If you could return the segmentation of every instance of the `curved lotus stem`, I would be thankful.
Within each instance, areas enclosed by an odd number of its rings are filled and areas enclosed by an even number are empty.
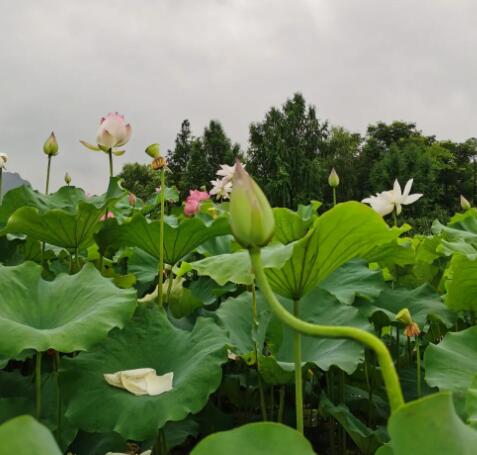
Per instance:
[[[329,326],[310,323],[301,320],[295,317],[282,306],[276,297],[272,290],[265,274],[261,259],[260,249],[250,249],[249,252],[252,264],[253,270],[261,291],[273,312],[282,322],[291,327],[294,331],[311,336],[329,338],[345,338],[357,341],[375,351],[381,370],[392,414],[398,410],[404,403],[400,382],[390,354],[384,343],[378,338],[370,333],[358,328],[345,326]]]

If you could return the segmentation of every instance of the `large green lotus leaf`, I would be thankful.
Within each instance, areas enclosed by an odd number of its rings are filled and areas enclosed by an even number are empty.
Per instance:
[[[287,244],[300,239],[304,236],[313,223],[313,219],[311,218],[303,219],[298,213],[286,208],[274,208],[273,210],[275,221],[275,237],[277,241],[283,244]]]
[[[450,392],[442,392],[414,401],[405,404],[392,415],[388,423],[388,429],[391,439],[392,452],[389,447],[378,452],[380,454],[408,455],[412,454],[427,455],[475,455],[477,445],[477,431],[464,424],[456,413]]]
[[[209,318],[199,318],[191,332],[178,329],[171,324],[164,313],[156,307],[140,307],[130,324],[123,330],[114,330],[107,339],[90,352],[81,354],[74,358],[63,360],[60,379],[67,405],[66,416],[84,430],[96,432],[117,432],[127,439],[143,440],[153,436],[169,421],[180,421],[190,413],[196,413],[204,407],[210,394],[220,386],[222,375],[221,365],[227,361],[225,333]],[[103,374],[139,368],[155,368],[158,375],[174,372],[173,390],[157,396],[136,396],[124,390],[110,386],[103,378]]]
[[[120,197],[124,195],[124,191],[119,187],[116,179],[112,179],[107,194],[89,197],[80,188],[64,186],[57,192],[47,196],[37,192],[26,186],[21,187],[8,193],[8,199],[1,209],[0,214],[0,225],[4,225],[3,233],[25,234],[32,239],[46,242],[50,244],[69,249],[82,249],[88,247],[93,241],[93,234],[100,229],[101,222],[100,217],[104,215],[105,207],[113,205]]]
[[[250,259],[248,251],[241,251],[230,254],[223,254],[209,257],[190,263],[184,264],[178,273],[183,274],[191,270],[195,270],[199,275],[211,277],[215,282],[222,286],[229,282],[237,284],[250,285],[254,282],[254,275],[252,271]],[[276,244],[265,247],[261,250],[262,260],[265,268],[276,267],[281,267],[290,257],[293,251],[293,244],[285,245]]]
[[[468,310],[477,311],[477,299],[475,298],[477,291],[477,260],[471,260],[461,254],[457,254],[452,257],[450,265],[447,271],[447,279],[446,284],[447,294],[445,298],[446,303],[453,311]]]
[[[334,405],[323,392],[320,398],[320,411],[324,412],[325,416],[328,415],[332,416],[345,430],[353,441],[364,455],[371,455],[375,453],[376,449],[382,445],[387,439],[384,429],[373,430],[365,425],[358,418],[353,415],[348,407],[344,404]]]
[[[25,415],[14,418],[0,426],[0,455],[32,455],[36,454],[40,455],[61,455],[61,451],[57,445],[53,436],[47,428],[38,422],[31,416]]]
[[[295,243],[292,255],[282,268],[267,270],[267,275],[274,291],[285,297],[293,299],[300,299],[339,267],[355,257],[360,257],[364,258],[378,245],[390,242],[398,236],[401,231],[396,229],[390,229],[381,217],[369,207],[357,202],[347,202],[338,205],[317,219],[313,227],[302,240]]]
[[[389,323],[394,322],[398,312],[404,308],[408,308],[413,319],[422,329],[428,320],[433,318],[441,320],[448,328],[452,325],[455,319],[455,315],[446,307],[441,298],[431,286],[425,284],[414,289],[400,288],[395,289],[387,288],[371,303],[361,301],[357,304],[363,313],[370,317],[377,312],[383,313]]]
[[[203,243],[215,237],[231,233],[228,221],[225,217],[220,217],[208,224],[196,217],[182,219],[179,224],[173,224],[166,221],[164,225],[164,261],[168,264],[174,265]],[[140,214],[135,214],[130,220],[121,224],[110,222],[99,234],[101,244],[109,242],[124,246],[134,246],[140,248],[155,258],[159,258],[160,220],[149,220]]]
[[[473,428],[477,429],[477,374],[473,379],[469,388],[466,393],[465,400],[465,409],[467,416],[467,423],[473,427]]]
[[[380,270],[370,270],[366,262],[359,259],[355,259],[345,264],[336,270],[323,281],[320,285],[321,288],[326,290],[337,298],[341,302],[345,304],[351,305],[357,296],[370,300],[375,299],[386,287]]]
[[[302,364],[313,363],[326,372],[333,364],[349,374],[353,373],[357,367],[364,359],[364,347],[356,342],[344,339],[329,339],[306,336],[302,336]],[[342,304],[326,291],[316,288],[300,301],[300,318],[306,321],[326,325],[341,325],[358,327],[370,331],[370,325],[366,317],[362,315],[358,309],[352,306]],[[272,325],[272,331],[270,335],[273,341],[271,348],[274,355],[280,366],[284,369],[290,371],[294,369],[293,343],[293,331],[287,326],[278,323]],[[292,312],[292,301],[282,299],[282,303],[288,310]]]
[[[216,433],[209,436],[204,439],[192,450],[191,455],[266,455],[311,455],[315,454],[310,443],[305,437],[295,430],[282,424],[269,422],[262,422],[258,423],[251,423],[229,431]]]
[[[50,348],[62,352],[70,352],[88,349],[107,335],[113,327],[122,327],[132,316],[136,303],[135,291],[131,290],[118,289],[110,280],[103,278],[92,264],[87,264],[78,274],[70,276],[62,274],[53,281],[46,281],[41,278],[42,267],[29,261],[19,266],[11,267],[0,266],[0,351],[0,355],[12,357],[27,349],[34,349],[38,351],[45,351]]]
[[[232,297],[221,303],[220,307],[215,311],[214,315],[225,329],[227,333],[234,354],[247,356],[255,350],[254,338],[258,342],[259,346],[263,346],[267,328],[271,315],[266,302],[259,292],[256,297],[258,326],[255,333],[254,328],[252,314],[252,293],[248,292],[244,292],[238,297]]]
[[[437,387],[442,390],[464,391],[470,387],[474,377],[477,373],[477,325],[460,332],[448,332],[440,344],[430,344],[426,350],[424,356],[424,362],[426,374],[425,378],[427,383],[433,387]]]

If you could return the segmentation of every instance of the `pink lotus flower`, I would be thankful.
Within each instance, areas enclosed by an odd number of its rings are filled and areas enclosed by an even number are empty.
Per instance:
[[[126,144],[129,140],[131,135],[131,126],[125,122],[124,116],[117,112],[113,113],[109,113],[106,117],[101,118],[100,123],[100,127],[97,134],[97,144],[109,149],[115,147],[119,147]]]
[[[189,217],[193,216],[194,215],[198,212],[200,207],[200,203],[199,201],[195,199],[187,198],[184,208],[184,214]]]
[[[190,190],[189,195],[186,200],[184,208],[184,214],[187,216],[193,216],[199,211],[200,207],[200,202],[204,201],[209,199],[209,195],[207,191]]]
[[[200,202],[200,201],[204,201],[209,199],[209,195],[207,191],[191,190],[190,189],[189,195],[187,199],[194,199]]]
[[[112,211],[108,211],[107,214],[101,216],[100,221],[105,221],[107,219],[113,218],[115,217],[113,212]]]

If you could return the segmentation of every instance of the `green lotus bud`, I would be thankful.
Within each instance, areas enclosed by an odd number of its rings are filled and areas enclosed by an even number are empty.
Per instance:
[[[337,173],[333,167],[332,170],[328,178],[328,182],[330,187],[334,188],[338,187],[338,186],[340,182],[339,177]]]
[[[69,186],[72,180],[70,175],[66,171],[64,178],[65,183]]]
[[[274,234],[275,226],[273,211],[266,197],[260,188],[238,161],[235,166],[235,170],[233,180],[233,187],[230,199],[230,222],[232,232],[236,239],[244,248],[251,249],[263,247],[268,244]]]
[[[151,158],[155,159],[161,156],[159,144],[155,143],[150,145],[145,149],[145,153],[149,155]]]
[[[395,318],[407,326],[412,324],[413,322],[410,311],[409,312],[408,308],[404,308],[398,312]]]
[[[469,201],[462,195],[460,195],[460,204],[462,209],[465,210],[469,210],[471,207],[471,205]]]
[[[45,142],[43,148],[44,153],[49,156],[53,156],[57,155],[58,151],[58,144],[54,133],[53,131]]]

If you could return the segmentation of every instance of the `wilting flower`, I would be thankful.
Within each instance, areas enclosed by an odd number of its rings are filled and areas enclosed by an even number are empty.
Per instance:
[[[209,196],[208,192],[204,191],[194,190],[190,190],[189,195],[186,200],[184,208],[184,214],[187,216],[192,216],[196,214],[199,210],[200,206],[200,202],[207,200]]]
[[[52,131],[50,135],[47,139],[44,144],[43,149],[44,153],[49,156],[53,156],[57,155],[58,151],[58,143],[55,135]]]
[[[137,198],[135,194],[133,193],[129,193],[128,198],[128,202],[131,206],[135,206],[137,201]]]
[[[3,153],[0,153],[0,170],[6,168],[6,164],[8,160],[8,155]]]
[[[275,227],[274,215],[271,207],[266,197],[260,188],[244,169],[239,162],[237,162],[234,177],[230,205],[230,224],[232,233],[238,242],[245,248],[253,248],[262,247],[268,244],[274,233]]]
[[[115,217],[113,212],[112,211],[108,211],[107,214],[103,215],[100,217],[100,221],[105,221],[107,219],[113,218]]]
[[[414,203],[424,195],[419,193],[413,194],[409,194],[413,183],[413,179],[408,180],[402,193],[401,186],[396,178],[392,190],[379,193],[375,196],[371,196],[362,200],[362,202],[368,204],[378,213],[382,216],[388,215],[395,210],[398,216],[402,210],[402,205],[408,205]]]
[[[160,376],[156,374],[156,370],[151,368],[140,368],[142,369],[125,370],[110,374],[103,374],[104,378],[107,383],[115,387],[121,388],[135,395],[145,395],[156,396],[169,391],[173,389],[173,371]]]
[[[469,201],[462,195],[460,195],[460,204],[462,209],[465,210],[469,210],[471,207],[471,205]]]
[[[230,195],[232,191],[232,182],[224,179],[218,179],[210,181],[212,184],[212,188],[209,193],[211,195],[215,195],[217,199],[229,199]]]
[[[335,169],[333,167],[332,170],[328,178],[328,182],[330,187],[334,188],[338,187],[338,186],[340,182],[339,177]]]
[[[125,145],[130,139],[132,130],[130,124],[126,124],[124,117],[117,112],[113,113],[109,113],[106,117],[102,117],[100,121],[100,126],[98,130],[96,139],[97,147],[85,141],[80,141],[83,145],[89,149],[97,151],[100,150],[107,152],[112,151],[113,148]],[[124,151],[114,151],[113,153],[118,156],[124,153]]]

